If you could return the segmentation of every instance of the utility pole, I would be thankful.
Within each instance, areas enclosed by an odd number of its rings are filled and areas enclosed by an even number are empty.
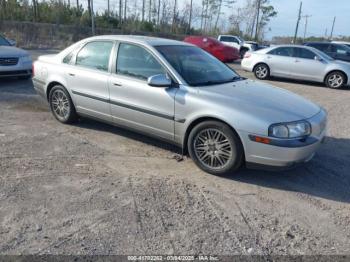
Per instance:
[[[127,15],[127,0],[124,0],[124,21],[126,21]]]
[[[161,2],[162,1],[158,0],[158,4],[157,17],[157,23],[159,26],[160,22],[160,14]]]
[[[122,4],[123,6],[122,0],[119,0],[119,23],[122,24]]]
[[[336,19],[336,15],[333,20],[332,29],[331,30],[330,39],[332,39],[333,35],[334,27]]]
[[[325,31],[325,39],[327,39],[328,28],[326,28]]]
[[[258,37],[259,25],[259,17],[261,5],[261,0],[257,0],[257,9],[256,24],[255,39],[255,41],[258,41]]]
[[[308,18],[312,17],[312,15],[305,15],[301,17],[305,18],[305,22],[304,35],[303,40],[305,41],[307,29],[308,23]]]
[[[297,36],[299,24],[301,18],[302,6],[302,2],[300,2],[300,4],[298,16],[297,22],[296,26],[295,33],[293,41],[294,45],[296,42]]]
[[[151,23],[152,17],[152,0],[149,0],[149,8],[148,12],[149,10],[148,19],[149,23]]]
[[[109,19],[110,15],[110,0],[107,0],[107,16]]]
[[[177,4],[177,0],[174,0],[174,8],[173,12],[172,27],[172,32],[174,32],[175,26],[176,12]]]
[[[191,28],[192,15],[193,1],[194,0],[191,0],[190,3],[190,10],[189,17],[188,28],[187,33],[190,32]]]
[[[142,23],[144,21],[145,11],[145,1],[147,0],[142,0]]]
[[[95,0],[91,0],[91,15],[90,13],[91,17],[91,21],[92,33],[93,37],[95,34],[95,25],[94,12],[93,1]]]

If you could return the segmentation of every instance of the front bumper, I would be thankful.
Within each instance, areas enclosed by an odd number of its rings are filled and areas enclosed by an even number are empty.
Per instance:
[[[307,120],[311,123],[312,129],[312,133],[310,136],[311,144],[309,141],[305,141],[305,146],[303,146],[303,142],[291,143],[286,146],[279,146],[260,143],[250,140],[248,132],[243,135],[249,137],[244,140],[245,155],[247,166],[258,166],[271,167],[267,169],[287,169],[309,161],[311,160],[325,138],[326,132],[327,113],[322,109],[319,113]]]
[[[4,65],[0,65],[0,78],[10,77],[19,76],[28,76],[32,74],[32,63],[31,61],[23,62],[21,57],[20,59],[19,57],[17,64],[13,65],[9,65],[5,66]]]

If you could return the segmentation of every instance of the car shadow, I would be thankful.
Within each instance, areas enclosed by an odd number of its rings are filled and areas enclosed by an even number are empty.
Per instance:
[[[237,173],[225,176],[224,179],[246,183],[264,187],[288,191],[292,191],[339,202],[350,203],[350,139],[343,139],[327,137],[325,143],[321,146],[316,155],[310,162],[302,165],[297,168],[287,171],[275,171],[251,170],[243,168]]]
[[[333,89],[328,88],[325,84],[317,82],[302,80],[293,79],[277,77],[273,76],[275,77],[271,77],[267,80],[266,81],[270,81],[268,82],[272,83],[276,81],[284,83],[296,84],[301,85],[306,85],[314,87],[324,88],[332,90]],[[339,90],[350,90],[348,85],[338,89]],[[258,80],[260,81],[264,81],[265,80]],[[257,80],[259,79],[255,79]]]
[[[89,129],[97,131],[106,132],[125,137],[131,139],[153,146],[169,151],[175,154],[183,154],[180,148],[168,142],[156,139],[149,136],[143,135],[134,131],[121,127],[112,125],[112,124],[100,122],[89,118],[81,117],[78,122],[74,124],[74,126],[85,129]]]
[[[292,191],[340,202],[350,203],[350,160],[350,139],[342,139],[327,137],[326,141],[321,147],[313,160],[294,169],[287,171],[268,171],[248,169],[244,167],[237,173],[227,175],[219,178],[231,181],[237,181],[264,187],[288,191]],[[122,128],[99,122],[86,118],[82,118],[76,125],[78,128],[91,129],[98,131],[108,132],[135,140],[140,142],[167,150],[175,154],[181,154],[181,149],[171,144]]]
[[[14,94],[35,95],[36,93],[34,89],[33,83],[31,79],[20,79],[17,77],[10,77],[6,78],[1,78],[0,81],[0,92]]]

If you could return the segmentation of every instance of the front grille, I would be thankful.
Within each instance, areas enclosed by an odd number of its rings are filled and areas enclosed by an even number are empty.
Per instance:
[[[0,66],[10,66],[17,65],[19,58],[11,57],[13,58],[0,58]]]

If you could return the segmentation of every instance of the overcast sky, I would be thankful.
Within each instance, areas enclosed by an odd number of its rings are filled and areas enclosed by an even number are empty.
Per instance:
[[[302,15],[312,15],[308,20],[308,25],[307,36],[324,36],[327,28],[328,35],[330,33],[334,16],[336,16],[336,21],[334,31],[334,35],[345,35],[350,36],[350,0],[303,0]],[[275,36],[289,36],[294,35],[295,26],[297,18],[298,10],[300,4],[300,0],[270,0],[270,2],[278,13],[277,17],[272,19],[268,27],[272,30],[266,34],[267,39]],[[100,10],[106,6],[107,0],[95,0],[96,9]],[[305,19],[302,19],[300,24],[299,31],[300,36],[304,34],[304,27]],[[246,0],[236,0],[237,3],[233,6],[243,6]],[[232,11],[227,8],[223,10],[227,18]],[[116,8],[118,1],[116,0],[110,0],[113,7]],[[183,5],[185,2],[189,2],[189,0],[179,0],[179,5]],[[198,6],[201,2],[201,0],[193,0]],[[128,8],[132,8],[134,4]],[[141,0],[137,0],[139,1],[141,4]]]

